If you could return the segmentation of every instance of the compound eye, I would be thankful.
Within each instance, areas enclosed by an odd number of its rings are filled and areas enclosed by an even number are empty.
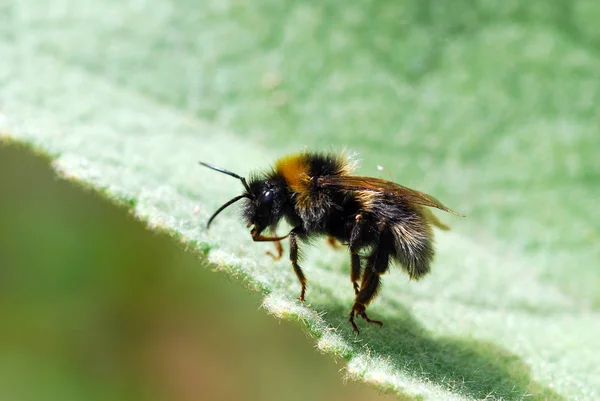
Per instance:
[[[265,192],[263,196],[263,202],[266,204],[272,204],[273,200],[273,191],[271,190],[269,190]]]
[[[262,218],[268,217],[271,211],[273,202],[274,195],[272,190],[269,190],[265,192],[264,193],[261,200],[258,213],[260,217],[264,217]]]

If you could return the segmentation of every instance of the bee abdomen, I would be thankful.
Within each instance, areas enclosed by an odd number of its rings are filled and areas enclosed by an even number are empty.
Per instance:
[[[402,221],[396,223],[391,226],[391,230],[394,236],[395,241],[395,256],[411,279],[419,279],[430,271],[430,265],[433,259],[434,253],[431,227],[422,219],[416,218]]]

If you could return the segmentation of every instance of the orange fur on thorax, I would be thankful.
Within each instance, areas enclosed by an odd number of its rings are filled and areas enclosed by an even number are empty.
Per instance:
[[[309,176],[309,167],[305,159],[302,154],[295,154],[286,156],[278,160],[275,164],[275,171],[284,178],[291,189],[297,193],[301,193],[308,190],[310,177]]]

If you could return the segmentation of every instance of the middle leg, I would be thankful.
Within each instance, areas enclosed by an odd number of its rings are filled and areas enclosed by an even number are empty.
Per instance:
[[[298,263],[299,256],[298,254],[298,250],[297,235],[301,232],[301,228],[296,228],[291,231],[289,235],[290,253],[290,260],[297,277],[301,285],[301,292],[299,298],[300,302],[305,300],[305,294],[307,285],[307,281],[304,273]]]
[[[354,290],[356,296],[359,292],[360,288],[358,284],[358,280],[360,279],[361,271],[360,256],[358,252],[360,248],[360,244],[359,242],[362,231],[362,215],[358,214],[355,218],[355,222],[350,234],[350,238],[348,243],[351,256],[351,272],[350,277]]]
[[[276,240],[274,243],[276,253],[274,253],[268,250],[265,253],[273,258],[273,260],[278,260],[282,257],[283,253],[283,248],[281,242],[282,241]],[[277,238],[277,235],[273,230],[272,235]]]

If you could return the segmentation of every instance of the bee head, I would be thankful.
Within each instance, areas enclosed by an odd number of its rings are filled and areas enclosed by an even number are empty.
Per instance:
[[[207,224],[207,228],[220,212],[234,203],[246,197],[243,209],[243,217],[249,225],[254,225],[252,232],[252,236],[258,236],[267,228],[276,225],[283,215],[283,211],[285,202],[285,183],[279,180],[270,178],[258,177],[252,179],[249,186],[246,179],[236,174],[224,169],[200,162],[200,164],[211,169],[228,175],[238,179],[241,181],[245,189],[244,193],[235,197],[221,206],[209,219]]]
[[[276,225],[283,216],[285,200],[285,186],[282,182],[272,179],[252,179],[249,186],[248,198],[245,202],[243,210],[243,217],[249,225],[254,225],[253,235],[257,236],[261,234],[265,229]]]

